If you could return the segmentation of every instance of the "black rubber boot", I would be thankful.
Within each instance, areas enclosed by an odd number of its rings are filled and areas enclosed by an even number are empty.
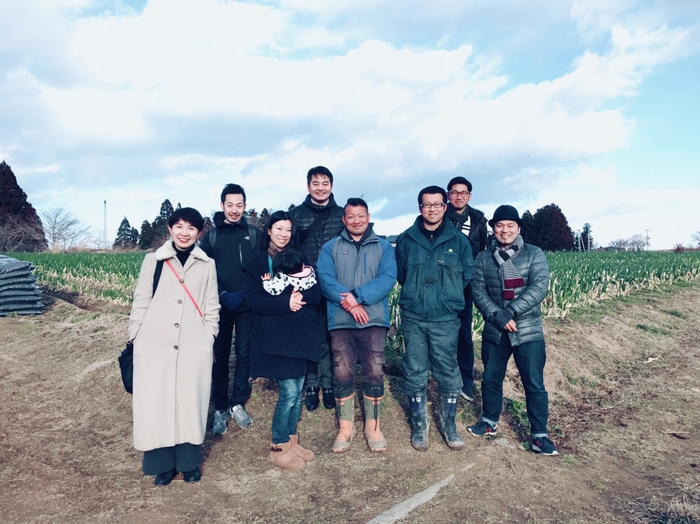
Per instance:
[[[409,400],[412,414],[412,430],[411,443],[414,449],[418,451],[428,451],[428,444],[429,420],[427,412],[427,401],[425,393],[423,392],[409,396]]]
[[[456,414],[458,394],[441,395],[440,415],[439,419],[440,423],[440,430],[449,448],[456,450],[461,450],[464,446],[464,442],[458,434],[456,427]]]

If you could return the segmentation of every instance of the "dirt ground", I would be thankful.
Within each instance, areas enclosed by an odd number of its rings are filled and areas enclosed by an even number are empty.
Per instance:
[[[131,397],[122,390],[116,359],[125,339],[127,317],[123,311],[106,311],[98,304],[83,304],[88,310],[56,298],[43,316],[0,318],[0,510],[3,522],[106,522],[303,523],[367,522],[410,497],[445,479],[435,496],[398,522],[415,523],[471,522],[581,523],[672,522],[700,522],[700,285],[685,284],[607,302],[576,313],[564,321],[546,321],[548,349],[546,384],[550,394],[551,433],[562,454],[557,457],[542,457],[526,450],[522,396],[514,368],[510,370],[506,390],[510,400],[495,441],[469,436],[464,425],[475,421],[480,413],[479,394],[474,404],[459,403],[460,432],[467,443],[463,451],[450,451],[432,424],[430,451],[421,454],[411,449],[405,398],[399,393],[397,376],[387,376],[387,406],[382,423],[390,448],[383,454],[370,454],[360,432],[349,453],[337,456],[329,451],[335,433],[332,411],[303,412],[299,427],[302,443],[318,455],[302,472],[282,471],[269,461],[270,420],[276,397],[274,383],[257,382],[248,409],[256,421],[244,431],[231,424],[226,435],[206,438],[202,482],[191,486],[179,479],[161,489],[139,471],[141,456],[131,446]]]

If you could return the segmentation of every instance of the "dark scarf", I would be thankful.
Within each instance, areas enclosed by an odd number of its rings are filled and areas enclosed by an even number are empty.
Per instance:
[[[448,218],[453,222],[457,222],[460,226],[458,229],[460,230],[469,217],[469,209],[468,205],[463,213],[458,213],[452,205],[448,203],[446,214]]]
[[[515,288],[524,286],[524,280],[519,273],[512,262],[520,253],[524,245],[521,235],[518,235],[515,241],[509,246],[502,248],[496,243],[497,249],[493,251],[494,257],[499,267],[499,275],[502,285],[502,292],[504,300],[513,300],[515,297],[514,290]]]
[[[431,245],[434,244],[435,240],[440,237],[445,227],[446,219],[443,218],[441,224],[434,230],[428,230],[425,228],[423,220],[419,221],[419,226],[424,235]]]

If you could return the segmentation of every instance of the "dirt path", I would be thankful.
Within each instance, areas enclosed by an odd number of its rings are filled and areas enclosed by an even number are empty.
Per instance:
[[[140,455],[131,448],[130,397],[121,389],[115,360],[125,333],[126,315],[86,311],[59,300],[41,317],[0,318],[0,509],[4,522],[249,522],[366,522],[435,483],[446,481],[431,498],[399,522],[533,522],[692,522],[700,517],[700,285],[675,287],[606,303],[565,322],[547,322],[548,349],[547,384],[550,393],[552,429],[563,455],[545,458],[523,450],[518,437],[517,415],[503,418],[501,440],[489,441],[466,436],[466,450],[450,452],[432,427],[430,451],[420,454],[411,449],[403,399],[392,377],[383,427],[390,446],[387,454],[371,455],[360,437],[346,456],[329,453],[334,434],[333,413],[323,410],[303,414],[299,429],[304,443],[318,454],[307,469],[294,473],[279,470],[268,460],[269,423],[276,396],[269,384],[257,383],[248,408],[256,422],[244,432],[232,425],[227,434],[205,441],[204,477],[198,486],[176,480],[168,488],[157,488],[140,473]],[[461,420],[472,423],[478,414],[478,406],[460,404]],[[511,398],[519,399],[522,395],[515,380],[506,388]]]

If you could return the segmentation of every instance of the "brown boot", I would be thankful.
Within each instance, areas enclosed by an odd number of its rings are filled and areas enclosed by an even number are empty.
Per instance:
[[[291,449],[291,441],[279,444],[270,443],[270,457],[272,462],[284,469],[298,470],[302,469],[306,466],[306,462],[300,457],[295,454]]]
[[[380,415],[383,402],[383,397],[369,397],[364,394],[364,404],[366,421],[364,431],[369,448],[373,452],[384,452],[387,448],[387,443],[380,429]]]
[[[336,399],[336,412],[338,419],[339,430],[332,446],[333,453],[342,453],[350,449],[352,441],[356,433],[354,422],[354,393],[348,397],[341,399]]]
[[[313,459],[315,455],[312,451],[305,448],[298,444],[298,440],[299,436],[298,434],[290,435],[291,451],[301,458],[307,462]]]

